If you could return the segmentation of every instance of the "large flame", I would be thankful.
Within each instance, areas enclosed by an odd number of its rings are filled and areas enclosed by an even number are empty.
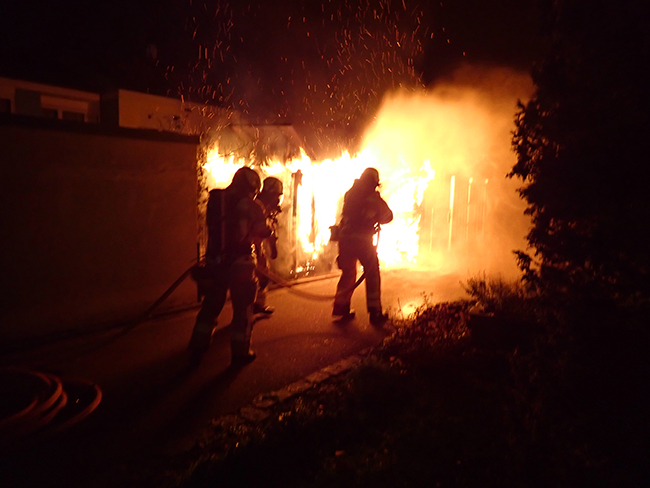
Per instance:
[[[285,183],[285,207],[295,212],[291,224],[302,254],[313,262],[327,249],[330,235],[329,228],[339,219],[343,195],[367,166],[379,169],[381,181],[380,192],[394,212],[394,221],[382,227],[378,241],[378,253],[383,267],[429,266],[438,268],[449,267],[453,260],[461,272],[488,268],[495,255],[486,256],[486,249],[499,250],[498,254],[511,262],[511,251],[522,243],[527,221],[523,218],[523,206],[516,196],[515,189],[505,177],[515,160],[510,150],[510,129],[515,98],[512,93],[506,105],[475,90],[451,90],[447,88],[436,92],[417,95],[395,95],[386,99],[373,125],[367,131],[361,151],[353,155],[345,153],[336,159],[313,161],[303,152],[301,157],[286,164],[275,162],[260,169],[264,176],[274,175]],[[209,149],[205,167],[209,172],[208,187],[225,187],[234,173],[245,161],[220,157],[218,147]],[[507,220],[515,223],[513,230],[506,226]],[[466,256],[481,257],[472,260]]]

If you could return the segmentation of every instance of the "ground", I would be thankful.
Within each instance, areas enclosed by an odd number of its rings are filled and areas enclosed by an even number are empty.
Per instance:
[[[141,486],[278,486],[364,486],[383,487],[406,486],[637,486],[645,473],[642,462],[634,463],[628,447],[625,456],[608,451],[606,443],[617,436],[615,423],[603,421],[602,413],[596,409],[577,414],[552,395],[558,386],[550,383],[557,361],[551,355],[541,360],[539,339],[546,334],[534,325],[469,315],[471,302],[456,302],[422,308],[413,323],[394,324],[394,333],[378,347],[367,351],[355,366],[269,408],[269,415],[253,423],[234,416],[216,420],[203,441],[180,454],[151,466],[138,479]],[[478,328],[488,326],[495,332],[519,330],[517,334],[477,333]]]

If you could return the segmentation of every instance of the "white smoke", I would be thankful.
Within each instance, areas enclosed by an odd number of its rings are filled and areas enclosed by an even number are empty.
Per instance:
[[[421,92],[396,92],[386,96],[372,126],[366,131],[362,146],[378,155],[377,164],[383,181],[382,194],[389,198],[406,179],[415,177],[429,186],[419,210],[425,213],[422,222],[425,228],[427,217],[434,234],[421,228],[418,267],[430,266],[462,274],[484,272],[511,278],[519,274],[512,250],[526,248],[525,236],[530,225],[529,217],[524,216],[525,205],[516,192],[520,182],[505,178],[516,161],[511,142],[517,100],[526,101],[533,91],[532,82],[528,75],[505,68],[480,68],[465,66],[443,81]],[[453,175],[455,187],[454,204],[449,204],[450,182]],[[434,179],[426,182],[431,176],[425,174],[429,167],[436,172]],[[453,210],[453,229],[449,230],[450,206]]]

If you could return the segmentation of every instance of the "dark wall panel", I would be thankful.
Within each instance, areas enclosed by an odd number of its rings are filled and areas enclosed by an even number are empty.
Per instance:
[[[55,126],[48,127],[2,124],[0,128],[0,220],[2,239],[0,246],[0,275],[2,280],[0,337],[7,341],[43,336],[71,329],[127,319],[145,311],[190,266],[197,253],[196,157],[197,141],[191,138],[140,138],[132,131],[125,135],[116,132],[57,130]],[[196,288],[187,279],[162,306],[161,310],[185,306],[196,302]]]

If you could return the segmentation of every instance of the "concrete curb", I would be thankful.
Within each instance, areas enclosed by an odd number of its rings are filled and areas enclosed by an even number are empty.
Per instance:
[[[338,376],[351,370],[371,355],[372,351],[381,345],[383,341],[375,346],[368,347],[348,357],[314,372],[301,379],[289,384],[278,390],[261,394],[254,398],[249,404],[239,408],[236,413],[225,414],[212,420],[211,425],[212,429],[221,429],[226,430],[233,425],[245,425],[252,427],[268,419],[274,413],[273,409],[285,401],[298,396],[319,385],[329,379]],[[394,327],[390,327],[391,331],[395,331]]]
[[[319,385],[329,379],[340,375],[351,370],[369,356],[374,348],[369,347],[359,352],[314,372],[301,379],[289,384],[278,390],[260,394],[248,404],[239,408],[233,413],[224,414],[214,418],[201,434],[192,438],[167,446],[164,454],[169,457],[185,456],[193,452],[196,456],[201,457],[200,453],[205,445],[210,443],[210,439],[219,433],[238,431],[245,433],[271,418],[276,407],[286,401],[302,394]]]
[[[272,412],[273,407],[307,391],[332,377],[337,376],[349,371],[363,360],[373,348],[366,348],[358,353],[319,370],[278,390],[258,395],[251,403],[240,408],[237,413],[224,415],[211,421],[213,427],[245,423],[256,424],[268,419]]]

